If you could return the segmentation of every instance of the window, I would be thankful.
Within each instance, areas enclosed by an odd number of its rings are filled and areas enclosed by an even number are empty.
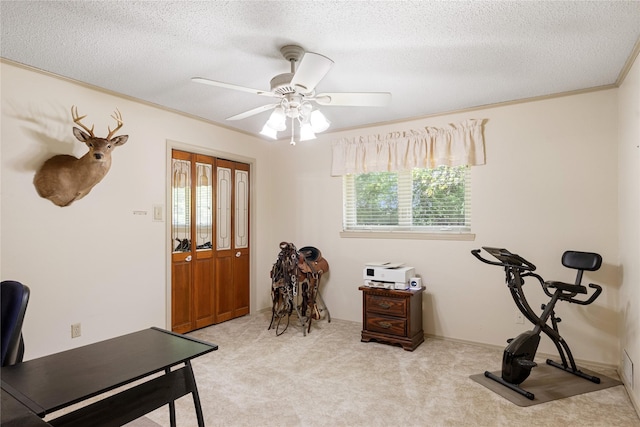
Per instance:
[[[343,183],[344,194],[343,205],[343,231],[398,231],[432,233],[470,233],[470,215],[471,211],[470,198],[470,166],[441,166],[433,169],[413,169],[409,171],[389,172],[380,172],[345,175]]]

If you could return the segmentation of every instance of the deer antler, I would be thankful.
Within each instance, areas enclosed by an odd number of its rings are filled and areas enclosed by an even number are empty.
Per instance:
[[[116,120],[117,123],[117,127],[112,130],[108,126],[109,133],[105,139],[110,140],[117,130],[119,130],[123,125],[122,117],[121,114],[117,108],[116,109],[114,113],[111,117]]]
[[[72,116],[74,122],[81,127],[90,134],[90,135],[93,139],[95,136],[93,132],[94,126],[93,124],[90,130],[85,125],[81,123],[81,120],[85,118],[87,116],[86,115],[79,117],[78,115],[77,108],[76,106],[72,106],[71,110]]]

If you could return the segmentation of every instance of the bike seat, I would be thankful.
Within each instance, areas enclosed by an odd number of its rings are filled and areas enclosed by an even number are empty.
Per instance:
[[[581,294],[587,294],[587,290],[585,286],[572,284],[556,281],[545,281],[545,285],[550,288],[555,288],[564,291],[572,293]]]
[[[573,284],[557,281],[546,281],[544,286],[551,288],[555,288],[561,291],[576,294],[587,294],[587,287],[580,285],[584,271],[595,271],[599,269],[603,260],[598,253],[574,251],[570,250],[571,251],[565,251],[562,257],[562,263],[565,267],[578,270],[575,283]]]

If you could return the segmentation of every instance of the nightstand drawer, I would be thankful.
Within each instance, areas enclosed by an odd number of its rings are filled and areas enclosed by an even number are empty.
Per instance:
[[[390,316],[406,317],[406,299],[402,298],[394,298],[385,296],[373,295],[365,295],[367,312],[373,312]]]
[[[361,335],[361,342],[378,341],[396,345],[401,345],[406,351],[412,351],[425,340],[422,325],[422,288],[417,290],[402,290],[382,289],[363,286],[358,289],[363,292],[363,329]]]
[[[406,328],[407,324],[406,319],[386,317],[384,316],[378,316],[367,313],[366,326],[366,330],[399,336],[406,336]]]

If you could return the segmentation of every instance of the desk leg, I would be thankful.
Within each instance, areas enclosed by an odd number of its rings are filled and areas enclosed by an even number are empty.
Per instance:
[[[189,359],[185,363],[191,377],[192,385],[192,392],[197,419],[198,423],[198,427],[204,427],[204,422],[202,410],[195,380],[195,375],[194,377],[192,367]]]
[[[176,420],[175,405],[175,401],[170,401],[169,404],[170,425],[172,427],[176,427]],[[171,372],[170,368],[166,368],[168,369],[165,369],[165,373],[168,374]]]

